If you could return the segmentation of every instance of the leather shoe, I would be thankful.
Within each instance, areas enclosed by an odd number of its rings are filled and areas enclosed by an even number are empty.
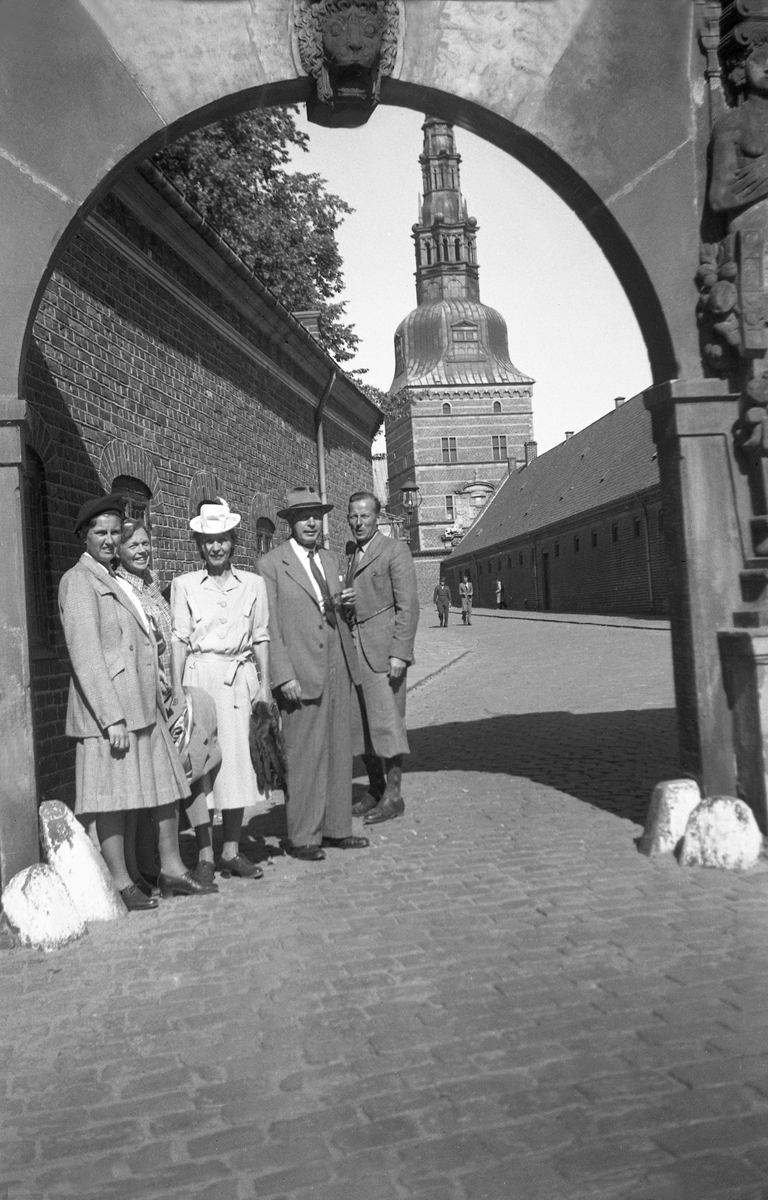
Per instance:
[[[319,845],[302,845],[298,846],[291,846],[287,847],[287,852],[294,858],[310,861],[318,861],[326,858],[325,853]]]
[[[238,853],[234,858],[226,860],[222,859],[219,861],[218,868],[223,877],[238,876],[243,878],[258,879],[263,876],[263,870],[249,860],[243,854]]]
[[[365,837],[351,835],[341,838],[336,838],[327,836],[323,836],[322,845],[333,848],[344,849],[351,849],[364,848],[370,845],[369,839]]]
[[[120,894],[126,907],[130,911],[136,911],[156,909],[158,906],[158,901],[156,897],[147,896],[137,884],[134,883],[121,890]]]
[[[385,797],[376,808],[372,810],[364,817],[364,825],[371,825],[394,819],[403,815],[405,806],[403,798],[395,799]]]
[[[200,882],[191,871],[187,871],[181,876],[170,876],[161,871],[158,877],[158,884],[163,900],[176,895],[199,895],[212,894],[218,892],[218,885],[214,883],[208,884]]]
[[[377,806],[379,801],[368,791],[361,799],[352,806],[352,815],[355,817],[363,816]]]
[[[138,879],[134,880],[134,884],[145,896],[155,898],[159,896],[159,890],[156,885],[152,883],[141,874]]]
[[[215,872],[214,863],[206,860],[199,860],[192,872],[193,877],[200,883],[207,885],[215,884]]]

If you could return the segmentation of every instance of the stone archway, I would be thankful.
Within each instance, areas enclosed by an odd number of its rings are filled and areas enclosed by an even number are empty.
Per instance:
[[[6,681],[0,711],[6,762],[0,787],[0,873],[5,878],[36,856],[35,798],[25,606],[23,520],[19,499],[26,403],[19,384],[32,320],[45,283],[68,239],[125,167],[188,129],[251,106],[307,100],[313,86],[297,57],[294,20],[302,0],[84,0],[9,0],[0,11],[0,60],[6,82],[0,153],[0,188],[4,216],[0,236],[5,285],[0,292],[0,501],[11,518],[0,604],[3,620],[2,659]],[[521,160],[558,192],[595,236],[628,294],[646,341],[655,381],[701,376],[692,277],[697,257],[702,149],[708,131],[700,118],[702,70],[692,64],[697,0],[553,0],[546,4],[529,0],[455,0],[399,0],[398,47],[392,74],[381,82],[381,102],[430,112],[471,130]],[[12,841],[2,834],[14,824]]]

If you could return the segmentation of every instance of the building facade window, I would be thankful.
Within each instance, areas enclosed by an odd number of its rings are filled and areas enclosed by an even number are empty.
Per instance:
[[[494,461],[503,461],[507,459],[507,439],[506,435],[492,435],[492,449]]]
[[[598,544],[598,537],[597,530],[592,530],[591,535],[591,542],[592,548],[596,548]]]
[[[457,439],[454,437],[445,437],[441,439],[442,459],[443,463],[455,463],[458,461],[457,456]]]
[[[144,521],[147,526],[151,526],[151,506],[152,492],[144,482],[132,476],[126,475],[119,475],[112,480],[112,491],[121,495],[123,499],[125,516],[131,519]]]
[[[660,508],[658,512],[658,529],[660,533],[664,531],[664,516],[663,509]]]
[[[508,569],[511,569],[512,565],[512,560],[511,555],[508,556],[507,565]]]
[[[519,554],[519,566],[523,567],[523,554],[521,551]]]
[[[464,324],[452,326],[452,338],[455,343],[474,343],[478,341],[478,329],[476,325]]]
[[[256,523],[256,556],[259,557],[267,553],[272,549],[274,544],[275,526],[272,521],[264,517],[259,517]]]
[[[450,415],[452,410],[450,403],[446,402],[442,404],[442,411],[443,415]]]
[[[30,556],[28,581],[29,587],[30,642],[33,649],[40,649],[49,645],[51,630],[49,611],[48,528],[48,511],[45,472],[42,459],[28,446],[25,453],[24,486],[28,525]]]
[[[619,529],[618,524],[612,525],[611,537],[613,543],[617,543],[619,539]]]
[[[500,401],[494,401],[492,410],[494,414],[500,414],[502,411],[502,407]]]
[[[579,536],[575,534],[573,542],[574,553],[578,553],[580,548]]]
[[[455,520],[455,508],[453,495],[445,495],[445,509],[446,517],[452,522]]]
[[[554,547],[554,556],[555,558],[559,557],[560,549],[560,547],[559,542],[555,542]]]
[[[640,537],[641,531],[641,522],[640,518],[635,517],[633,521],[633,527],[634,537]]]

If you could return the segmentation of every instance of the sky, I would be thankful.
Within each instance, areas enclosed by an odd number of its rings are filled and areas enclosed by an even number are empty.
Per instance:
[[[457,126],[456,141],[461,158],[461,186],[471,216],[477,217],[481,301],[500,311],[508,326],[510,355],[517,368],[537,380],[533,390],[534,436],[541,452],[564,440],[565,431],[577,431],[613,408],[616,396],[630,397],[649,385],[651,376],[646,350],[628,301],[604,255],[580,221],[546,184],[506,153]],[[368,368],[365,381],[388,391],[394,374],[393,337],[399,322],[416,306],[412,225],[417,221],[423,115],[408,109],[380,106],[365,126],[352,130],[330,130],[307,123],[303,108],[297,124],[310,135],[311,151],[294,157],[296,169],[323,175],[330,189],[357,210],[343,224],[337,236],[344,262],[346,316],[362,339],[356,360],[344,366]]]

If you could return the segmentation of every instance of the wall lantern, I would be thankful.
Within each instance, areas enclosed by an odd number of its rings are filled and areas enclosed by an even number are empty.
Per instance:
[[[401,486],[401,494],[402,504],[409,514],[413,514],[422,503],[422,497],[417,484],[413,481],[408,481]]]

